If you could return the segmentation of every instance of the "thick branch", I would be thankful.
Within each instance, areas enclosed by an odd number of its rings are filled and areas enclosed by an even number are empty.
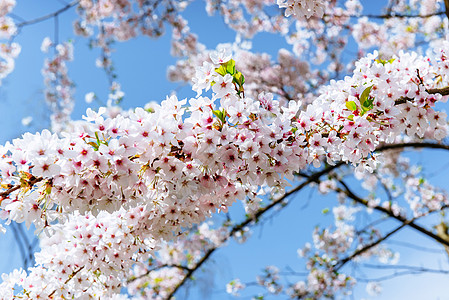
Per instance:
[[[439,88],[427,89],[427,92],[430,94],[441,94],[443,96],[449,95],[449,86],[443,88]],[[449,0],[445,0],[445,1],[449,1]]]
[[[0,194],[0,202],[1,204],[1,200],[7,197],[13,192],[21,188],[23,186],[20,184],[18,184],[14,186],[1,193]],[[43,180],[43,177],[37,177],[39,178],[33,177],[26,183],[31,187],[35,184]]]
[[[386,19],[397,18],[401,19],[410,18],[429,18],[431,17],[445,14],[447,12],[442,11],[429,14],[423,15],[417,14],[411,15],[413,14],[397,14],[393,13],[380,15],[374,15],[370,14],[358,16],[350,16],[353,17],[365,17],[375,19]],[[447,1],[449,0],[444,0]]]
[[[382,152],[387,150],[405,148],[409,147],[416,148],[425,148],[438,149],[449,150],[449,146],[447,145],[434,143],[424,142],[408,142],[410,143],[405,143],[389,144],[383,145],[375,149],[375,152]]]
[[[445,96],[449,95],[449,86],[447,86],[443,88],[438,88],[426,89],[426,92],[430,94],[442,94],[440,95]],[[405,97],[400,97],[399,99],[395,100],[395,105],[397,105],[405,103],[408,101],[412,101],[415,99],[411,98]],[[445,0],[445,1],[449,1],[449,0]]]

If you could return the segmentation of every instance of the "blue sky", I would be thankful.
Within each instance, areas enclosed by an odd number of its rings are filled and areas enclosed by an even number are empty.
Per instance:
[[[253,282],[257,274],[267,265],[276,265],[281,269],[289,267],[302,272],[304,265],[295,251],[311,239],[311,233],[314,227],[332,222],[332,218],[321,214],[322,208],[331,207],[337,203],[334,196],[322,197],[314,190],[306,189],[294,197],[288,207],[254,228],[253,236],[243,245],[232,242],[225,248],[218,251],[206,266],[204,272],[196,275],[198,283],[186,299],[227,299],[224,289],[227,282],[239,276],[243,282]],[[54,38],[54,22],[50,20],[24,28],[16,41],[22,45],[22,52],[16,62],[16,70],[4,80],[0,90],[0,111],[4,113],[0,119],[0,143],[10,140],[29,130],[21,125],[21,118],[31,115],[35,120],[30,130],[40,130],[48,126],[48,112],[43,99],[43,80],[40,72],[46,55],[40,52],[40,46],[44,37]],[[113,57],[120,82],[126,95],[123,104],[126,108],[140,106],[151,100],[160,101],[174,89],[178,89],[179,98],[195,96],[188,85],[180,88],[180,83],[171,83],[166,78],[166,68],[176,61],[170,55],[170,32],[159,39],[140,38],[124,43],[117,43]],[[75,47],[75,60],[68,65],[70,76],[76,84],[76,104],[73,118],[78,120],[85,111],[84,94],[94,91],[101,99],[106,100],[108,91],[108,81],[102,70],[95,67],[95,60],[100,52],[87,48],[87,40],[75,36],[70,26],[77,13],[72,8],[59,18],[59,41],[73,39]],[[385,293],[380,297],[367,297],[363,285],[355,290],[354,299],[368,298],[375,299],[449,299],[447,291],[447,277],[424,275],[400,277],[384,285]],[[214,49],[217,44],[235,41],[235,34],[225,27],[220,17],[207,17],[203,1],[196,1],[184,12],[193,33],[198,33],[199,41]],[[56,0],[39,1],[19,0],[14,13],[22,18],[28,20],[54,11],[62,6],[61,2]],[[0,252],[3,258],[0,262],[0,271],[7,272],[21,265],[17,247],[10,233],[0,238]],[[413,265],[448,266],[445,254],[434,256],[418,251],[403,251],[400,263]],[[275,57],[278,49],[287,46],[280,37],[269,34],[259,34],[253,42],[253,49],[270,53]],[[430,170],[436,170],[449,162],[444,153],[433,151],[430,160],[425,153],[411,156],[413,160],[420,161]],[[405,229],[392,239],[434,247],[428,239]],[[375,12],[387,0],[379,1],[363,0],[366,12]],[[210,273],[214,274],[215,285],[212,290],[203,285],[211,278]],[[445,186],[445,174],[434,177],[436,183]],[[257,294],[261,290],[249,287],[249,295]],[[241,212],[241,205],[237,203],[233,213]],[[373,278],[378,273],[373,271]],[[178,295],[183,298],[183,291]],[[251,299],[245,296],[240,299]]]

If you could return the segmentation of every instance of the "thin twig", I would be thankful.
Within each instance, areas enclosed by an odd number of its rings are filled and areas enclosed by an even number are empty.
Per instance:
[[[339,261],[333,269],[336,272],[340,269],[347,263],[352,260],[356,257],[360,255],[384,241],[404,227],[410,224],[415,219],[410,219],[412,220],[407,220],[402,224],[384,236],[373,242],[356,251],[351,255],[344,258],[340,260]]]
[[[449,241],[446,240],[412,221],[410,222],[404,217],[400,215],[395,215],[391,210],[378,205],[374,206],[370,206],[367,200],[361,198],[354,194],[347,184],[340,179],[340,184],[345,188],[343,189],[339,188],[335,189],[336,192],[340,192],[346,194],[350,198],[356,202],[361,204],[367,207],[371,207],[375,210],[382,212],[399,221],[402,223],[407,225],[416,230],[433,239],[441,244],[445,246],[449,246]]]
[[[32,20],[22,22],[17,24],[17,28],[22,28],[22,27],[38,23],[52,18],[55,17],[71,8],[71,7],[76,6],[79,2],[79,0],[75,0],[70,3],[62,8],[54,12],[47,15],[42,16]]]

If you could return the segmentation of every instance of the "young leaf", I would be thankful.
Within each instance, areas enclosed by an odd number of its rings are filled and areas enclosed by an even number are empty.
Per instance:
[[[235,73],[235,61],[232,59],[230,60],[226,63],[223,65],[226,65],[226,69],[227,73],[232,74],[230,75],[234,75]]]
[[[244,82],[244,77],[242,73],[238,71],[233,75],[233,78],[234,82],[238,84],[239,86],[243,86]]]
[[[363,104],[368,98],[370,92],[373,86],[370,86],[366,88],[362,93],[359,100],[360,100],[360,102],[363,106]]]
[[[353,111],[357,110],[357,106],[355,102],[353,101],[347,101],[349,102],[345,102],[347,103],[345,104],[348,109],[352,111]]]
[[[215,69],[215,71],[219,74],[223,76],[227,73],[226,68],[224,65],[224,64],[222,65],[218,68]]]
[[[373,108],[373,101],[374,99],[372,98],[370,98],[368,99],[362,103],[362,106],[363,108],[367,108],[369,110]]]
[[[222,114],[220,110],[213,110],[213,114],[218,118],[221,120],[222,116]]]

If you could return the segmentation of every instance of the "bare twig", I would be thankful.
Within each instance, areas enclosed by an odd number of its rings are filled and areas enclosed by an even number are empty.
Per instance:
[[[423,227],[411,221],[400,215],[395,215],[391,210],[378,205],[374,206],[370,206],[367,200],[361,198],[354,194],[347,184],[340,179],[340,184],[345,188],[343,189],[339,188],[335,189],[336,192],[340,192],[345,194],[354,201],[367,207],[371,207],[375,210],[382,212],[406,225],[407,225],[416,230],[433,239],[441,244],[445,246],[449,246],[449,241],[446,240]]]
[[[437,253],[443,253],[443,251],[444,250],[440,249],[425,247],[421,246],[406,242],[390,240],[385,243],[409,248],[414,250],[421,251]]]
[[[373,242],[356,251],[351,255],[344,258],[340,260],[339,261],[333,269],[336,272],[340,269],[347,263],[356,257],[362,254],[372,248],[376,246],[387,239],[392,235],[397,232],[404,227],[410,224],[415,219],[411,219],[406,221],[398,227],[391,231],[387,234]]]
[[[17,24],[17,28],[21,28],[26,26],[34,24],[39,23],[57,16],[66,11],[72,7],[77,5],[79,2],[79,0],[75,0],[58,10],[54,12],[41,17],[39,17],[35,19],[27,21],[23,21],[23,22]]]
[[[399,269],[406,270],[422,272],[436,273],[449,274],[449,270],[437,269],[432,269],[419,266],[398,265],[382,265],[366,264],[362,264],[363,267],[375,269],[386,269],[401,270]]]

